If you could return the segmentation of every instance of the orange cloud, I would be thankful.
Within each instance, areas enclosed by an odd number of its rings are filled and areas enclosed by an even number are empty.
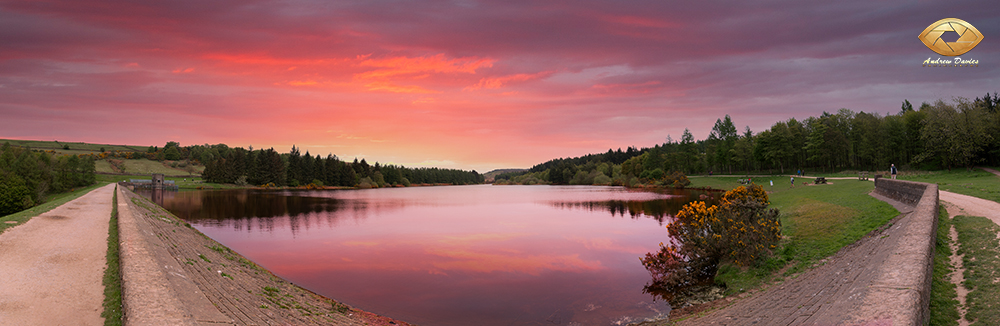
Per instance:
[[[318,84],[319,83],[313,80],[307,80],[305,81],[292,81],[288,82],[288,85],[295,86],[313,86]]]
[[[395,76],[421,74],[430,72],[439,73],[465,73],[474,74],[477,69],[491,67],[496,60],[473,57],[446,59],[443,53],[438,55],[426,57],[395,57],[380,59],[366,59],[357,65],[364,67],[374,67],[379,69],[357,74],[354,77],[363,79],[392,77]]]
[[[449,59],[442,54],[432,56],[412,57],[403,56],[373,59],[366,56],[360,56],[356,59],[363,60],[356,65],[362,67],[371,67],[375,69],[354,74],[355,80],[365,82],[364,87],[370,91],[381,91],[397,93],[438,93],[440,92],[415,85],[400,85],[399,80],[410,80],[425,79],[435,74],[474,74],[477,69],[491,67],[496,60],[473,57],[468,57]]]
[[[546,77],[555,72],[553,71],[544,71],[533,74],[519,74],[490,78],[483,78],[475,85],[467,87],[464,90],[493,89],[497,89],[502,87],[506,84],[512,82],[518,82],[532,80]]]
[[[396,85],[386,81],[380,81],[369,83],[364,85],[365,88],[371,91],[383,91],[395,93],[413,93],[418,94],[439,93],[438,91],[430,90],[424,88],[419,86],[413,85],[404,86]]]

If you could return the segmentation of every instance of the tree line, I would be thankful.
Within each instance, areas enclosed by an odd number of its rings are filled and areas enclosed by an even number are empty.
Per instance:
[[[794,118],[774,123],[769,129],[754,133],[748,126],[740,133],[729,115],[717,120],[706,139],[696,141],[689,129],[685,129],[679,142],[668,136],[665,143],[648,148],[620,150],[571,158],[554,159],[534,166],[527,171],[502,174],[496,177],[496,184],[606,184],[631,186],[646,183],[671,184],[682,183],[680,176],[690,174],[792,173],[802,170],[829,172],[848,170],[884,171],[892,164],[903,169],[933,170],[938,169],[970,168],[977,164],[1000,166],[1000,95],[993,93],[974,100],[957,98],[950,102],[922,103],[917,109],[906,99],[897,113],[884,115],[840,109],[835,113],[824,112],[819,116],[798,120]]]
[[[351,162],[341,161],[336,155],[328,154],[325,158],[319,155],[313,156],[307,151],[304,155],[295,145],[288,154],[279,154],[274,149],[260,150],[237,148],[225,148],[218,154],[218,158],[205,163],[206,168],[202,175],[205,181],[216,183],[229,183],[245,185],[299,186],[307,185],[322,186],[340,186],[368,188],[394,186],[409,186],[413,184],[476,184],[484,182],[484,177],[477,172],[452,169],[430,168],[410,168],[391,164],[383,165],[377,162],[372,166],[364,159]]]
[[[53,152],[39,151],[16,146],[6,143],[0,147],[0,216],[17,212],[44,202],[49,194],[65,192],[77,187],[86,187],[96,182],[94,159],[91,155],[58,155]]]

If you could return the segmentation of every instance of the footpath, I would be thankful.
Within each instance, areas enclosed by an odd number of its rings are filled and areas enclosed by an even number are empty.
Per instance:
[[[356,309],[289,283],[202,234],[162,208],[126,189],[117,190],[124,325],[369,325],[373,326],[408,325],[404,322]],[[0,234],[0,325],[103,325],[104,278],[109,227],[116,185],[110,183]]]
[[[102,284],[106,261],[108,232],[115,184],[102,187],[6,231],[0,235],[0,323],[8,325],[102,325],[105,321],[100,315],[103,310],[104,288]]]

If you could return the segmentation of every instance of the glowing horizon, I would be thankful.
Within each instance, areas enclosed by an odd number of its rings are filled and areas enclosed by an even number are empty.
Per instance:
[[[686,127],[699,139],[705,138],[716,120],[729,113],[741,132],[747,125],[756,133],[783,119],[810,117],[844,108],[882,114],[897,113],[904,98],[915,104],[959,96],[973,98],[995,90],[1000,74],[990,59],[997,57],[1000,19],[981,9],[993,4],[983,1],[960,6],[936,3],[895,5],[857,1],[848,3],[806,2],[787,4],[633,4],[613,2],[548,2],[540,5],[485,1],[383,3],[369,2],[196,2],[179,1],[145,4],[122,1],[81,2],[56,0],[32,2],[0,1],[0,41],[0,138],[161,146],[169,140],[188,145],[208,143],[289,151],[293,145],[311,153],[414,167],[429,166],[485,171],[500,168],[526,168],[550,159],[663,143],[668,135],[677,140]],[[959,17],[977,26],[986,41],[964,56],[984,63],[974,68],[925,68],[919,62],[936,55],[915,38],[927,25],[946,16]]]

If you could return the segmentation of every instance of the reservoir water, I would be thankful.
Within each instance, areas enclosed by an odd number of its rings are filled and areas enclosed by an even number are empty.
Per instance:
[[[650,278],[639,259],[667,240],[666,223],[685,204],[703,193],[677,190],[642,191],[615,187],[581,186],[501,186],[477,185],[356,190],[233,190],[166,193],[159,204],[193,225],[199,231],[254,261],[279,276],[315,292],[358,308],[421,325],[621,325],[668,314],[670,306],[641,291]]]

